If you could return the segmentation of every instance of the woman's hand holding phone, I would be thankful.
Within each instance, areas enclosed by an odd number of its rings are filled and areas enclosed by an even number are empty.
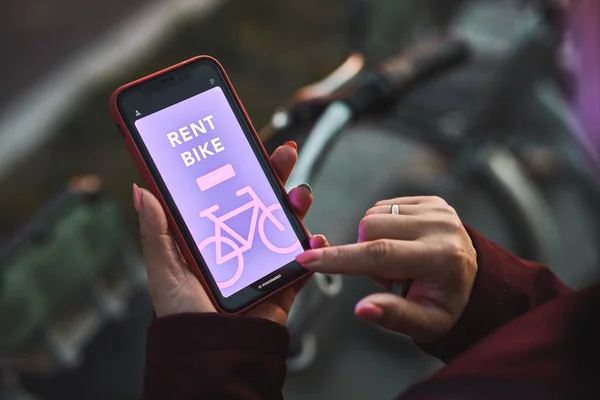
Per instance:
[[[202,285],[195,276],[187,267],[169,231],[167,218],[161,204],[152,193],[134,185],[134,205],[139,214],[142,245],[147,271],[149,289],[157,317],[186,313],[207,313],[216,311]],[[245,315],[267,319],[280,324],[284,324],[295,297],[303,281],[275,294],[275,295],[248,311]],[[283,184],[289,177],[298,157],[296,143],[290,142],[276,149],[270,158],[272,165]],[[292,190],[289,195],[294,210],[300,218],[304,217],[310,208],[313,198],[309,189],[304,185]],[[311,237],[310,245],[314,249],[328,246],[327,240],[321,234]]]

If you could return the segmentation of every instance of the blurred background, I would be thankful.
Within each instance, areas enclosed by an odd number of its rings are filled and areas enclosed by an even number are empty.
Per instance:
[[[221,60],[269,151],[291,139],[299,142],[301,167],[292,178],[312,185],[316,201],[306,221],[309,231],[326,234],[333,245],[356,241],[358,220],[376,200],[407,195],[441,195],[457,209],[463,221],[523,257],[547,263],[568,284],[579,289],[593,282],[600,263],[600,186],[598,180],[600,69],[600,7],[597,1],[489,0],[385,0],[275,1],[179,0],[147,1],[3,0],[0,6],[0,184],[3,195],[0,199],[0,399],[139,399],[143,375],[145,331],[152,316],[136,234],[136,216],[131,203],[131,184],[142,182],[108,113],[109,93],[122,84],[198,54],[209,54]],[[290,326],[293,342],[285,391],[286,399],[332,399],[391,398],[440,367],[440,363],[419,351],[409,339],[359,322],[352,314],[355,301],[379,288],[362,278],[318,277],[298,300]],[[340,106],[352,111],[351,118],[339,118]]]

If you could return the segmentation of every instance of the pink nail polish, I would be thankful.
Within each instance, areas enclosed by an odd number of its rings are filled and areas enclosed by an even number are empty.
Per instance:
[[[133,187],[133,195],[134,207],[135,209],[138,213],[142,211],[143,207],[142,201],[142,193],[139,187],[134,182]]]
[[[309,267],[312,265],[314,265],[319,262],[322,256],[322,251],[318,250],[308,250],[301,254],[296,257],[296,261],[305,267]]]
[[[368,320],[375,320],[380,319],[383,315],[383,310],[378,306],[371,303],[358,303],[355,308],[355,313],[358,318]]]
[[[298,150],[298,146],[297,146],[296,142],[293,141],[289,141],[284,144],[291,147],[292,147],[296,150]]]

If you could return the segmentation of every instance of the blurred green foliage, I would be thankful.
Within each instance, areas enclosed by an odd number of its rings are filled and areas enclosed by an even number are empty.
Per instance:
[[[83,295],[98,275],[109,266],[120,248],[123,236],[123,222],[121,214],[116,202],[103,198],[96,198],[78,194],[70,194],[57,200],[24,232],[23,237],[12,246],[8,247],[0,256],[0,348],[12,350],[23,345],[62,309],[67,307]]]

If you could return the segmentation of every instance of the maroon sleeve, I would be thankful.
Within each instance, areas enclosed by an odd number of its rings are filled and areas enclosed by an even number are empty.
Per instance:
[[[442,339],[434,343],[419,345],[423,350],[447,363],[475,343],[506,323],[515,319],[531,309],[572,291],[546,267],[540,264],[520,259],[475,231],[466,227],[477,253],[478,271],[469,302],[463,314],[452,330]]]
[[[156,319],[148,330],[144,392],[144,400],[240,399],[249,400],[282,399],[282,391],[286,370],[286,354],[288,343],[287,329],[277,324],[266,320],[239,316],[230,316],[219,314],[183,314]]]

